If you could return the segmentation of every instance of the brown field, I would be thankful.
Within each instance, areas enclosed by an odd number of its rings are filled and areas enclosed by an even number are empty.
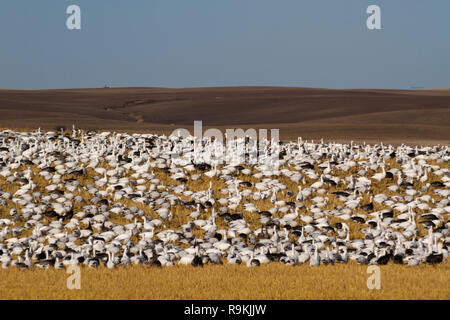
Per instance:
[[[406,143],[430,144],[435,143],[450,144],[450,90],[341,90],[275,87],[218,87],[211,88],[176,89],[156,88],[118,88],[55,90],[0,90],[0,127],[15,129],[53,129],[58,126],[71,127],[74,123],[77,128],[84,129],[170,133],[177,128],[192,128],[194,120],[202,120],[204,127],[229,128],[279,128],[281,139],[296,139],[299,135],[305,139],[326,140],[348,142],[380,142],[397,144]]]
[[[381,267],[381,290],[369,290],[366,285],[368,277],[365,266],[350,263],[339,265],[311,268],[306,265],[291,267],[280,264],[270,264],[255,268],[234,265],[216,266],[207,266],[200,268],[179,266],[167,268],[136,266],[111,270],[102,267],[96,270],[81,267],[81,290],[68,290],[66,284],[69,275],[63,270],[43,270],[35,269],[23,271],[12,268],[0,271],[0,299],[175,299],[200,299],[228,299],[233,300],[250,299],[254,300],[271,299],[444,299],[450,299],[450,267],[448,263],[436,266],[405,267],[391,264]]]

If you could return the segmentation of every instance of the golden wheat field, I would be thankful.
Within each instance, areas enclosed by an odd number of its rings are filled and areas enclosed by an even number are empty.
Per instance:
[[[256,299],[400,299],[450,299],[450,267],[448,263],[436,266],[406,267],[392,264],[381,267],[381,289],[367,289],[367,267],[353,263],[311,268],[306,265],[291,267],[276,263],[254,268],[234,265],[218,266],[206,266],[202,268],[196,268],[189,266],[177,266],[170,268],[163,268],[136,266],[112,270],[102,267],[95,269],[81,268],[81,289],[68,290],[66,281],[70,275],[64,270],[29,270],[21,271],[14,268],[0,271],[0,299],[159,299],[163,300],[170,299],[228,299],[233,300]]]

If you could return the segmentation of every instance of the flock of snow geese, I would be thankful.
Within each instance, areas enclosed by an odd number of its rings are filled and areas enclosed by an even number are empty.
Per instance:
[[[63,268],[75,264],[94,268],[103,265],[108,268],[140,264],[152,266],[223,264],[244,264],[249,267],[275,262],[293,266],[303,264],[318,266],[354,261],[360,264],[402,264],[411,266],[447,262],[450,240],[450,192],[449,147],[440,145],[423,147],[345,144],[301,141],[278,143],[280,149],[278,168],[259,163],[249,164],[245,162],[218,165],[191,159],[188,151],[178,158],[172,156],[175,149],[193,150],[194,137],[161,136],[153,134],[134,134],[74,130],[71,132],[17,132],[6,130],[0,132],[0,261],[3,268]],[[201,142],[206,149],[216,142],[204,137]],[[243,149],[244,159],[249,149]]]

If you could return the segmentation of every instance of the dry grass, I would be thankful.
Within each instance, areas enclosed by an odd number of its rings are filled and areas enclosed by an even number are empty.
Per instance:
[[[35,269],[22,271],[12,268],[0,271],[0,299],[175,299],[230,299],[234,300],[247,299],[257,300],[264,299],[450,299],[450,267],[448,263],[436,266],[420,266],[411,268],[391,264],[386,266],[381,266],[381,290],[369,290],[366,285],[369,276],[366,272],[367,267],[353,263],[311,268],[306,265],[289,267],[276,263],[255,268],[248,268],[242,265],[210,266],[199,268],[178,266],[169,268],[163,268],[136,266],[111,270],[102,267],[98,269],[81,268],[81,290],[67,290],[66,282],[69,275],[63,270],[45,270]]]

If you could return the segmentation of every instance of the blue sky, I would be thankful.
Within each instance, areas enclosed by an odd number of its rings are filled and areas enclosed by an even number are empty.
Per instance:
[[[332,88],[407,88],[419,86],[427,88],[450,87],[450,1],[446,0],[344,0],[130,0],[39,0],[0,0],[0,88],[15,88],[26,89],[102,87],[106,84],[114,87],[123,86],[183,87],[257,85],[294,86]],[[66,28],[66,8],[72,4],[80,5],[82,13],[82,30],[71,31]],[[382,30],[369,31],[366,26],[366,8],[373,3],[381,7]]]

